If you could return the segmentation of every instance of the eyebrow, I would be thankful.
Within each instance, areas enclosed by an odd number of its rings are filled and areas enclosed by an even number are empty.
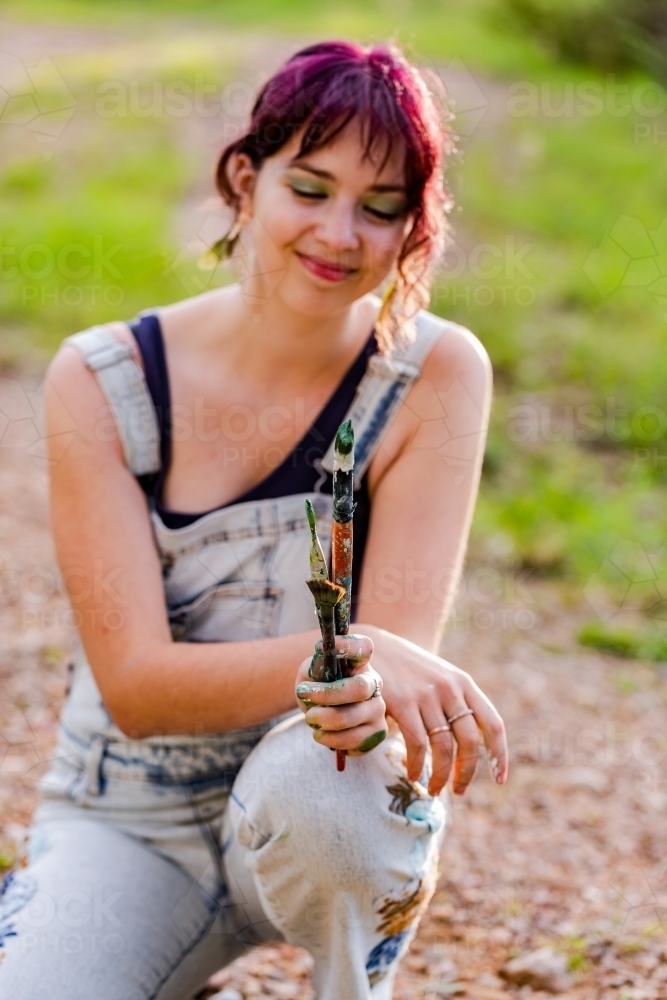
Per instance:
[[[315,168],[299,160],[296,156],[288,163],[288,167],[294,166],[311,173],[326,180],[335,181],[336,179],[332,174],[326,171]],[[377,192],[395,192],[406,193],[406,186],[396,185],[387,185],[377,184],[368,189]]]

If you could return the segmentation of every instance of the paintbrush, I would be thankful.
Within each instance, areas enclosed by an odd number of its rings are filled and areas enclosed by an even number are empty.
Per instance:
[[[345,592],[343,588],[327,579],[318,578],[306,581],[309,588],[315,600],[322,637],[323,669],[323,683],[331,683],[337,679],[338,672],[335,637],[335,630],[334,609],[343,597]]]
[[[310,500],[306,499],[305,504],[306,514],[311,535],[310,562],[310,572],[311,580],[322,579],[328,580],[329,576],[326,559],[320,542],[317,534],[315,514],[313,506]]]
[[[306,498],[305,505],[306,513],[311,535],[311,546],[309,555],[311,578],[307,583],[315,598],[317,614],[323,641],[323,680],[328,683],[341,678],[341,672],[336,654],[335,639],[336,630],[335,619],[335,612],[338,605],[345,596],[345,589],[329,581],[327,563],[317,533],[314,509],[311,502]],[[345,758],[344,751],[336,750],[337,770],[342,771],[345,767]]]
[[[345,595],[335,607],[336,635],[346,635],[349,631],[351,608],[353,543],[353,516],[356,505],[353,500],[354,448],[354,433],[351,422],[347,420],[339,426],[334,443],[332,530],[332,580],[345,590]],[[349,667],[347,661],[337,661],[337,678],[348,675]],[[345,768],[345,751],[337,751],[337,769],[342,772]]]
[[[349,632],[351,604],[353,544],[353,515],[356,505],[353,500],[354,444],[354,433],[351,422],[347,420],[339,426],[334,443],[333,486],[332,563],[332,579],[339,586],[343,587],[346,596],[337,604],[335,611],[336,634],[343,635]]]

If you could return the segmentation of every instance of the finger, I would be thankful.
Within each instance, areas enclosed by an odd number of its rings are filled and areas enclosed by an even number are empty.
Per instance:
[[[373,725],[377,728],[383,722],[385,715],[385,706],[382,698],[367,701],[339,707],[329,707],[315,706],[306,711],[305,720],[311,728],[332,731],[341,731],[347,728],[352,728],[366,724]]]
[[[422,775],[428,743],[425,726],[416,706],[407,711],[399,717],[394,717],[403,735],[405,741],[407,754],[406,759],[407,777],[412,781],[418,781]]]
[[[364,725],[341,731],[313,730],[313,736],[317,743],[332,749],[346,750],[355,755],[360,755],[368,752],[385,739],[387,732],[386,723],[379,728],[373,725]]]
[[[448,780],[454,758],[454,742],[451,730],[442,729],[448,724],[441,713],[439,717],[435,713],[426,715],[422,713],[424,723],[432,753],[432,772],[428,786],[429,795],[438,795]]]
[[[297,698],[307,704],[332,705],[341,705],[364,701],[371,698],[376,690],[376,678],[381,690],[381,681],[376,672],[368,669],[361,673],[329,683],[322,683],[309,681],[300,683],[296,689]]]
[[[509,763],[506,731],[502,718],[496,709],[484,693],[473,683],[466,693],[466,697],[473,710],[477,724],[482,733],[489,755],[489,762],[493,778],[499,784],[503,784],[507,781]]]
[[[475,774],[479,753],[479,735],[476,723],[470,714],[452,723],[452,730],[456,743],[456,753],[454,765],[453,792],[458,795],[463,795]]]
[[[373,652],[373,643],[370,637],[353,633],[342,636],[336,636],[336,652],[337,658],[341,663],[342,672],[344,676],[348,676],[355,671],[362,668],[369,662]],[[316,641],[314,653],[308,673],[310,678],[315,681],[322,682],[324,663],[322,648],[322,639]]]
[[[428,787],[429,795],[439,795],[449,779],[454,759],[454,742],[451,732],[437,735],[430,740],[432,755],[432,773]]]

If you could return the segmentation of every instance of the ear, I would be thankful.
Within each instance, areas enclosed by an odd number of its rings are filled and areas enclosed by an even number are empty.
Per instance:
[[[253,198],[257,177],[257,173],[248,154],[244,153],[237,153],[231,159],[228,169],[228,175],[231,186],[238,199],[239,212],[249,216],[253,215]]]

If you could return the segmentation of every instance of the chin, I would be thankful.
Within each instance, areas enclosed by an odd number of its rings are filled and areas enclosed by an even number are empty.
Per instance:
[[[283,282],[276,291],[285,306],[296,313],[318,319],[324,319],[330,316],[335,312],[348,308],[354,301],[366,292],[356,289],[352,290],[350,286],[327,288],[317,284],[300,281]]]

